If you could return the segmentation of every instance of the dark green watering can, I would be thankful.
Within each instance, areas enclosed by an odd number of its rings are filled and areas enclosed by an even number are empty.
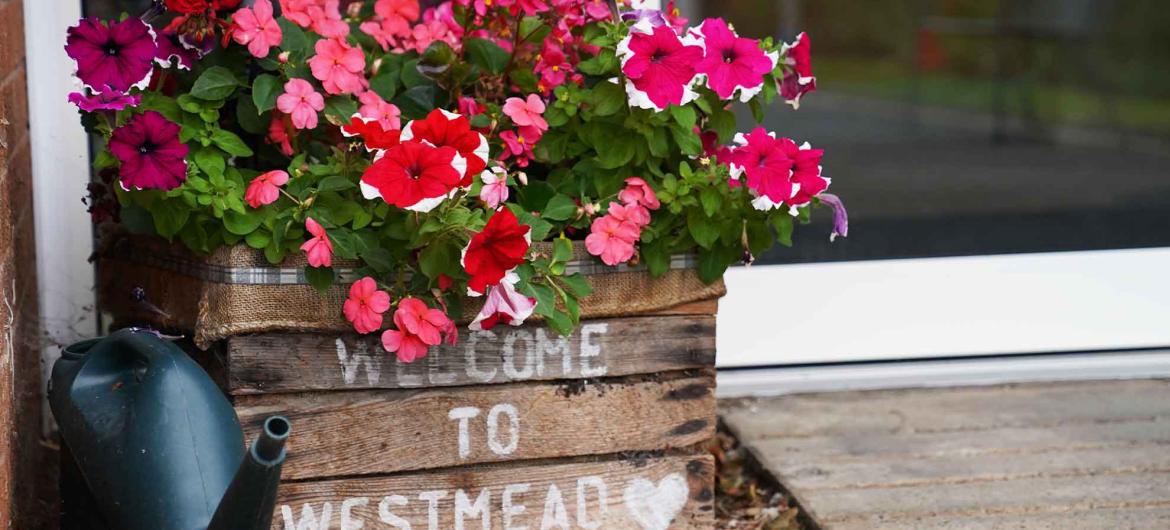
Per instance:
[[[247,451],[234,409],[204,370],[174,344],[150,330],[124,329],[104,338],[76,343],[65,348],[60,360],[54,366],[49,386],[50,404],[65,443],[83,477],[92,503],[100,513],[87,522],[89,528],[128,530],[269,530],[290,426],[284,417],[269,417],[260,436]]]

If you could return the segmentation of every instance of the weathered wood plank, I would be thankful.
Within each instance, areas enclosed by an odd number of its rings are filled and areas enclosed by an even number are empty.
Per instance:
[[[708,314],[676,314],[671,316],[629,317],[587,321],[568,338],[560,337],[538,322],[520,327],[501,326],[492,330],[473,332],[462,328],[458,345],[439,347],[424,360],[405,365],[384,352],[377,337],[328,334],[260,334],[235,337],[227,340],[228,391],[236,395],[314,390],[378,388],[410,388],[491,384],[521,381],[610,377],[714,366],[715,354],[715,317]],[[703,302],[683,311],[714,311],[713,302]]]
[[[714,526],[713,509],[714,462],[709,454],[659,457],[626,461],[612,458],[556,463],[489,465],[392,476],[281,484],[273,530],[374,529],[505,529],[572,528],[630,530],[706,530]]]
[[[237,396],[237,410],[250,440],[265,417],[279,412],[291,419],[295,432],[290,442],[290,456],[283,473],[290,479],[375,474],[492,462],[564,457],[689,446],[712,437],[715,417],[714,373],[705,371],[696,376],[638,377],[590,382],[522,383],[449,389],[361,391],[271,395]]]
[[[955,518],[951,516],[916,518],[909,522],[905,520],[884,521],[877,517],[867,519],[836,523],[826,526],[825,530],[905,530],[909,528],[939,530],[1143,530],[1170,528],[1170,507],[1142,507],[1138,506],[1121,509],[1109,509],[1101,508],[1053,513],[1010,514]]]

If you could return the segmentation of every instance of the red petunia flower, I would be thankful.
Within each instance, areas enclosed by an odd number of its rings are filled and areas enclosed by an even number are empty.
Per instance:
[[[470,276],[468,283],[468,293],[473,296],[478,296],[484,293],[489,286],[498,284],[507,273],[523,262],[530,245],[530,235],[531,227],[521,224],[509,209],[505,208],[493,214],[482,231],[472,237],[463,252],[462,263],[464,269]]]
[[[187,166],[185,158],[188,153],[188,146],[179,141],[180,126],[168,120],[159,112],[148,111],[134,117],[124,125],[114,130],[109,143],[110,152],[122,163],[119,171],[122,185],[126,188],[169,190],[181,186],[187,177]]]
[[[351,116],[350,123],[341,127],[342,134],[347,137],[361,137],[368,152],[388,149],[400,143],[401,129],[387,129],[379,120],[365,117],[356,113]]]
[[[451,147],[458,151],[462,158],[466,160],[466,165],[461,176],[460,187],[471,186],[472,177],[481,173],[486,167],[489,155],[489,148],[487,140],[482,134],[471,129],[469,120],[464,116],[441,109],[435,109],[429,113],[425,119],[411,121],[403,129],[401,138],[403,142],[410,140],[424,141],[438,147]]]
[[[361,189],[366,199],[381,198],[392,205],[409,210],[421,212],[429,211],[446,199],[459,185],[466,163],[456,150],[450,147],[436,147],[420,142],[405,142],[378,153],[371,167],[366,169],[361,179]]]
[[[617,52],[622,64],[622,72],[627,77],[626,88],[630,105],[646,109],[663,110],[670,105],[681,105],[698,98],[697,93],[692,88],[697,79],[696,66],[703,57],[703,49],[695,38],[689,35],[681,38],[669,27],[660,26],[652,28],[633,27],[627,37],[617,45]]]
[[[764,76],[774,69],[778,60],[778,53],[761,50],[758,40],[738,37],[724,20],[718,18],[708,19],[693,32],[702,38],[701,42],[704,48],[704,57],[696,66],[697,71],[706,77],[706,83],[721,99],[728,100],[734,98],[738,90],[740,100],[746,102],[760,92],[764,85]]]

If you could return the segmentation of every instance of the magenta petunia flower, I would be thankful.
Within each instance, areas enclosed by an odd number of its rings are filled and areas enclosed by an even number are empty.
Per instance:
[[[737,147],[730,154],[732,178],[737,180],[742,176],[746,176],[746,186],[756,198],[751,202],[757,210],[771,210],[787,203],[790,213],[795,215],[797,206],[806,204],[826,189],[831,181],[821,176],[820,162],[824,150],[813,149],[806,143],[800,146],[789,138],[779,138],[760,127],[745,135],[741,133],[736,136]]]
[[[779,87],[780,95],[794,108],[798,108],[800,99],[804,94],[816,91],[816,79],[813,75],[811,64],[811,44],[808,34],[801,32],[793,43],[784,45],[781,51],[784,56],[784,64],[788,67]]]
[[[626,87],[630,105],[646,109],[663,110],[671,104],[682,105],[697,98],[698,94],[692,89],[697,77],[695,65],[703,58],[703,49],[694,37],[689,35],[681,38],[668,27],[661,26],[652,28],[631,28],[630,33],[616,48],[622,63],[622,71],[627,79]]]
[[[150,80],[157,48],[153,29],[138,18],[129,18],[120,22],[111,22],[108,26],[95,17],[81,19],[78,25],[69,28],[65,51],[78,65],[77,76],[84,84],[95,92],[127,92],[132,88],[144,89]]]
[[[101,110],[111,110],[115,111],[139,105],[142,99],[142,94],[137,94],[131,95],[114,92],[102,93],[87,95],[82,92],[76,92],[68,94],[68,101],[76,105],[82,110],[86,112],[93,112]]]
[[[731,100],[738,90],[740,100],[746,102],[760,92],[764,85],[764,76],[774,69],[780,55],[776,52],[766,52],[761,49],[757,40],[738,37],[723,19],[716,18],[707,20],[692,32],[699,36],[704,50],[704,57],[696,66],[697,71],[706,78],[706,85],[722,99]]]
[[[196,61],[202,57],[202,52],[198,49],[188,47],[179,34],[173,31],[164,30],[157,37],[157,51],[154,59],[156,63],[164,68],[169,68],[174,65],[183,70],[190,70]]]
[[[179,141],[180,126],[168,120],[159,112],[148,111],[132,118],[129,122],[113,131],[109,144],[110,151],[121,163],[120,172],[121,184],[125,188],[170,190],[183,184],[187,176],[187,166],[185,158],[188,153],[188,146]]]

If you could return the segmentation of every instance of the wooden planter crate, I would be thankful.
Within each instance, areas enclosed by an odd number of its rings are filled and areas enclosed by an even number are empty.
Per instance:
[[[284,330],[233,335],[211,343],[210,355],[200,355],[232,399],[250,440],[264,418],[276,413],[286,415],[294,426],[273,529],[474,528],[590,528],[650,530],[711,528],[714,523],[714,461],[702,446],[715,430],[715,297],[633,315],[588,319],[569,337],[559,337],[539,322],[472,333],[461,325],[459,343],[432,349],[428,357],[410,364],[399,363],[382,349],[376,337],[334,331],[292,332]],[[129,322],[130,317],[115,309],[114,315]]]

